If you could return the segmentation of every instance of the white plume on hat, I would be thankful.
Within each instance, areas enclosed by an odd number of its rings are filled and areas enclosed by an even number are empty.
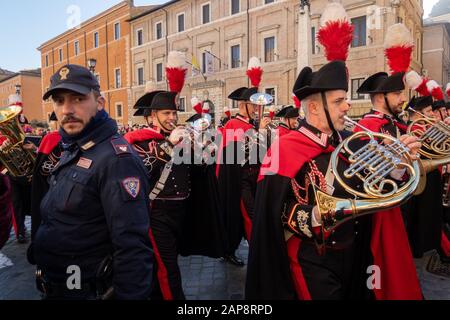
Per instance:
[[[191,99],[191,106],[194,106],[198,104],[199,102],[200,104],[199,98],[198,100],[197,96],[193,96]]]
[[[231,111],[230,110],[228,107],[224,107],[223,110],[224,113],[227,112]]]
[[[210,108],[209,103],[208,102],[204,102],[202,108],[202,110],[208,110],[209,112]]]
[[[171,68],[181,68],[185,67],[186,63],[186,56],[184,52],[176,51],[170,51],[168,55],[168,59],[166,67]]]
[[[422,78],[416,71],[412,70],[408,72],[407,71],[405,78],[405,80],[407,84],[411,89],[416,90],[421,84],[423,80]]]
[[[396,46],[414,46],[414,40],[411,33],[404,24],[400,23],[392,25],[388,28],[385,39],[384,44],[384,48],[390,48]]]
[[[429,80],[426,85],[429,92],[431,92],[435,89],[440,87],[438,83],[434,80]]]
[[[252,68],[259,68],[261,67],[261,63],[259,59],[260,58],[255,57],[251,57],[249,61],[248,68],[249,71]]]
[[[328,3],[323,12],[320,19],[320,24],[322,27],[326,25],[327,22],[332,21],[349,21],[348,16],[346,11],[342,4],[338,3]]]
[[[449,97],[450,94],[450,84],[449,82],[446,86],[446,92]]]

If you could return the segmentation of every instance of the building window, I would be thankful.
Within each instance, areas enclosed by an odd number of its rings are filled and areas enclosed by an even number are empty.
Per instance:
[[[366,79],[362,78],[356,78],[351,80],[351,100],[363,100],[365,99],[365,95],[363,94],[359,94],[357,91],[358,89],[364,81]]]
[[[115,88],[121,88],[121,70],[119,69],[115,69]]]
[[[122,118],[123,116],[123,107],[121,103],[120,104],[116,104],[116,117],[118,118]]]
[[[274,0],[264,0],[264,4],[267,4],[274,3]]]
[[[366,16],[361,16],[363,17],[359,17],[351,19],[351,22],[354,27],[352,46],[352,47],[356,47],[365,46],[366,44]]]
[[[49,63],[49,59],[47,54],[45,57],[45,66],[48,67]]]
[[[239,105],[238,101],[232,100],[232,107],[231,105],[232,109],[235,109],[239,107]]]
[[[265,93],[270,95],[272,96],[274,100],[273,102],[276,106],[276,89],[272,87],[273,88],[267,88],[265,89]]]
[[[136,31],[136,42],[137,46],[141,46],[143,43],[143,31],[144,30],[140,29]]]
[[[239,68],[240,66],[240,45],[235,45],[231,47],[231,68]]]
[[[210,22],[210,3],[209,3],[202,5],[202,24],[205,24]]]
[[[94,34],[94,48],[98,48],[99,44],[99,34],[100,33],[96,32]]]
[[[317,28],[313,27],[311,29],[311,39],[312,43],[311,44],[312,54],[316,54],[316,29]]]
[[[120,39],[121,34],[120,36],[121,31],[120,28],[120,24],[119,22],[114,24],[114,39],[116,40]]]
[[[137,83],[139,86],[144,85],[144,69],[143,67],[139,67],[137,70]]]
[[[206,52],[203,52],[202,55],[202,66],[201,71],[204,75],[206,72]]]
[[[398,16],[397,19],[397,23],[403,23],[403,18]]]
[[[231,2],[231,15],[236,14],[240,12],[240,0],[230,0]]]
[[[155,34],[156,40],[158,40],[162,38],[162,22],[158,22],[157,24],[156,22],[155,29]]]
[[[61,49],[59,49],[59,61],[62,62],[63,60],[63,50]]]
[[[179,14],[177,17],[178,27],[178,32],[183,32],[185,29],[185,17],[184,12],[183,14]]]
[[[186,102],[185,104],[186,98],[184,97],[180,97],[179,100],[179,107],[178,111],[183,112],[187,111],[186,110]]]
[[[264,39],[264,61],[267,62],[271,62],[275,61],[275,37],[273,36]]]
[[[76,57],[79,53],[79,41],[75,41],[74,44],[74,53]]]
[[[157,82],[161,82],[163,79],[163,65],[162,63],[158,63],[156,66],[156,80]]]

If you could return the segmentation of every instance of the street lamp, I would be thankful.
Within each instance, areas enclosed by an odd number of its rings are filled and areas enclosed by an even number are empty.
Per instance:
[[[90,60],[89,58],[87,62],[89,70],[93,73],[95,72],[96,63],[97,63],[96,59],[91,58]]]
[[[20,84],[16,84],[15,87],[15,91],[17,95],[20,95],[21,91],[21,85]]]

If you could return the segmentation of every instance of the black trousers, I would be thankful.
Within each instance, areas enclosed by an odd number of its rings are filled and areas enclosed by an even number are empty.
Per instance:
[[[26,181],[20,180],[11,177],[12,199],[14,211],[14,216],[17,228],[18,234],[25,235],[25,227],[24,223],[26,215],[30,215],[31,211],[31,184]]]
[[[254,204],[256,192],[257,182],[260,166],[251,166],[242,170],[242,179],[241,194],[241,198],[244,204],[246,210],[251,220],[253,220],[254,210]]]
[[[178,262],[179,245],[182,233],[181,229],[186,212],[186,200],[154,200],[151,205],[151,217],[150,221],[151,229],[151,238],[154,249],[156,264],[153,270],[153,275],[151,299],[156,300],[185,300],[182,284],[181,275]]]

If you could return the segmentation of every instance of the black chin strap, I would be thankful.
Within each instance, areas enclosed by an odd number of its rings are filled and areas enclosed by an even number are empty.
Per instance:
[[[332,122],[329,112],[329,110],[325,92],[321,92],[321,96],[327,120],[329,127],[332,131],[332,137],[334,138],[338,138],[338,134]]]
[[[155,116],[160,126],[165,130],[169,132],[172,132],[174,128],[170,129],[167,128],[163,125],[158,116],[156,112]]]

